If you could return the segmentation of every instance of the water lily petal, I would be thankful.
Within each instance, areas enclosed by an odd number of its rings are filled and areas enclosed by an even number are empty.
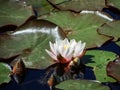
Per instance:
[[[77,43],[75,40],[76,39],[74,39],[70,40],[71,49],[72,48],[74,48]]]
[[[67,49],[64,49],[63,53],[61,54],[64,58],[68,58],[66,57],[69,51],[69,48],[65,48]]]
[[[50,42],[49,41],[51,51],[57,56],[57,51],[55,45]]]
[[[49,55],[50,57],[57,61],[58,61],[57,56],[53,54],[53,53],[46,49],[45,50]]]
[[[60,45],[58,49],[59,49],[59,53],[62,55],[64,50],[64,46],[62,45]]]
[[[73,56],[73,53],[74,49],[72,48],[70,48],[69,51],[66,56],[67,60],[71,60]]]
[[[79,41],[76,45],[74,51],[74,56],[76,56],[76,54],[77,54],[79,49],[81,49],[81,41]]]
[[[79,41],[75,49],[74,56],[75,57],[80,56],[82,53],[85,47],[86,43],[83,43],[83,44],[80,42]]]
[[[69,45],[69,42],[67,38],[66,37],[63,41],[63,45]]]

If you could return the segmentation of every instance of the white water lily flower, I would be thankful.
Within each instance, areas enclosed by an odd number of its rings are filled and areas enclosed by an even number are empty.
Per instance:
[[[55,43],[49,42],[50,46],[50,51],[46,49],[45,51],[57,62],[60,63],[65,63],[70,62],[73,58],[78,57],[79,57],[83,54],[85,46],[86,43],[82,43],[81,41],[77,42],[76,41],[75,39],[70,40],[70,43],[66,37],[64,40],[56,40]]]

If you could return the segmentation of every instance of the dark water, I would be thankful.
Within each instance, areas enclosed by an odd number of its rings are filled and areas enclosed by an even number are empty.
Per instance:
[[[27,73],[24,80],[21,84],[17,84],[13,78],[8,84],[4,84],[0,86],[0,90],[49,90],[49,89],[48,85],[41,83],[42,78],[45,76],[45,70],[43,70],[29,69],[28,68]],[[111,41],[110,43],[106,44],[99,48],[95,48],[98,50],[102,50],[111,51],[119,55],[120,55],[120,47],[115,44],[115,43]],[[120,11],[115,8],[111,7],[109,8],[104,8],[103,11],[109,13],[114,19],[119,20],[120,18]],[[91,68],[86,68],[85,70],[85,74],[84,78],[90,80],[94,80],[96,79],[94,74]],[[108,86],[112,89],[110,90],[120,90],[120,84],[116,82],[114,83],[110,83],[104,82],[103,84]]]

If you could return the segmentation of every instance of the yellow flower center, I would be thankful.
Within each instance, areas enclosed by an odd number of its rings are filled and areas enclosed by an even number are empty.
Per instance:
[[[64,49],[68,49],[70,46],[71,45],[64,45]]]

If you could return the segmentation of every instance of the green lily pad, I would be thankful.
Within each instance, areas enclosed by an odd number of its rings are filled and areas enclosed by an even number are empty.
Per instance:
[[[109,87],[105,86],[100,83],[92,81],[86,80],[68,80],[66,81],[65,81],[57,85],[56,88],[60,89],[61,90],[97,90],[95,89],[100,90],[110,90]]]
[[[115,22],[110,22],[105,24],[98,28],[98,32],[101,34],[108,36],[114,37],[114,41],[117,41],[120,37],[120,30],[119,32],[120,25],[120,21],[113,21]]]
[[[92,1],[90,0],[47,0],[58,8],[62,10],[71,10],[77,12],[79,12],[83,10],[95,10],[93,11],[100,10],[101,11],[105,6],[105,1],[99,0]]]
[[[102,35],[99,35],[97,31],[95,30],[104,23],[107,22],[109,22],[109,20],[103,18],[97,15],[95,14],[97,13],[91,13],[87,14],[83,13],[78,14],[72,13],[68,11],[64,12],[65,11],[61,12],[52,13],[49,15],[43,16],[45,17],[39,17],[45,19],[54,23],[61,27],[66,33],[69,39],[71,39],[82,40],[82,41],[87,43],[86,46],[86,48],[100,47],[104,43],[109,40],[110,40],[110,38]]]
[[[55,39],[62,39],[66,36],[65,35],[61,29],[59,27],[52,23],[45,20],[39,20],[33,19],[28,21],[23,25],[21,27],[17,28],[15,32],[8,32],[8,34],[6,34],[0,35],[0,53],[0,58],[9,58],[16,55],[20,55],[19,54],[23,56],[23,60],[25,60],[26,67],[35,68],[44,68],[52,63],[50,56],[45,52],[45,49],[49,49],[49,41],[55,41]]]
[[[9,76],[10,72],[10,70],[6,64],[2,63],[0,63],[0,84],[5,83],[7,83],[11,80]]]
[[[82,59],[83,63],[84,63],[88,66],[93,67],[94,72],[97,80],[103,82],[109,82],[116,81],[111,78],[107,76],[106,72],[106,68],[107,64],[109,61],[113,61],[116,57],[116,54],[111,52],[104,51],[98,50],[89,50],[91,51],[87,51],[85,55],[85,57],[84,55]]]
[[[11,0],[0,0],[0,28],[2,26],[11,24],[19,26],[20,25],[24,23],[29,17],[34,15],[33,11],[31,6],[24,6],[15,2],[14,2]]]
[[[28,5],[32,5],[33,7],[36,11],[38,16],[49,13],[54,9],[51,4],[49,4],[47,0],[26,0],[26,4]]]
[[[118,0],[105,0],[107,1],[107,5],[110,5],[115,7],[119,9],[120,9],[120,1]]]

